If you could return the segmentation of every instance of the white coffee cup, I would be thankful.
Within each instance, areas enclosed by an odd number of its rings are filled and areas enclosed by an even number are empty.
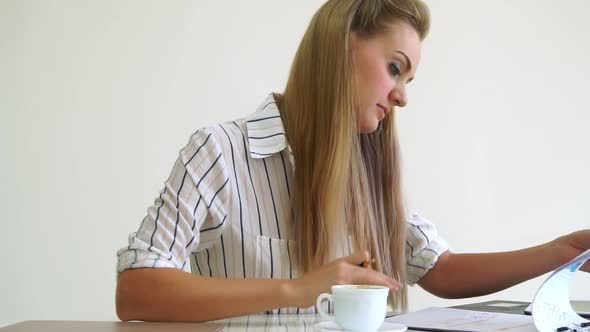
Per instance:
[[[383,323],[386,315],[387,299],[389,292],[389,288],[384,286],[370,285],[335,285],[331,287],[332,294],[324,293],[317,298],[316,305],[320,316],[324,319],[333,320],[344,329],[354,332],[375,332]],[[334,316],[332,316],[322,310],[321,302],[326,298],[334,305]]]

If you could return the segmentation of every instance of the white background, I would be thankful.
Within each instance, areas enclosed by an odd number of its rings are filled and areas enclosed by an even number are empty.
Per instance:
[[[312,15],[324,1],[259,0],[173,1],[0,0],[0,258],[0,326],[31,319],[116,320],[114,304],[116,250],[125,245],[128,232],[134,231],[166,179],[178,152],[193,131],[205,125],[249,115],[270,91],[282,92],[296,47]],[[410,104],[399,116],[408,204],[436,223],[455,252],[510,250],[549,241],[560,235],[590,226],[590,113],[588,108],[590,1],[524,0],[515,1],[431,0],[432,31],[423,48],[423,64],[409,90]],[[489,297],[456,301],[440,300],[417,288],[411,289],[411,309],[492,299],[531,300],[542,277]],[[571,292],[576,299],[590,300],[589,276],[580,274]]]

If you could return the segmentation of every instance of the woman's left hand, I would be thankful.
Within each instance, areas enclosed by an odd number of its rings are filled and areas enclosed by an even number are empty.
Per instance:
[[[577,231],[561,237],[557,238],[554,243],[561,252],[564,258],[568,260],[568,261],[573,259],[582,253],[590,248],[590,228],[585,230]],[[579,269],[586,272],[590,272],[590,259]]]

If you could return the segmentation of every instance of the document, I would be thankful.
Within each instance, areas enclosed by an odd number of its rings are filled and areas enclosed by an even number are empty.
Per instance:
[[[411,329],[426,331],[444,331],[479,332],[536,332],[531,316],[500,313],[483,312],[459,309],[432,307],[420,311],[392,317],[386,319],[387,322],[401,323],[407,326]]]
[[[590,318],[590,299],[587,301],[578,301],[574,300],[570,301],[573,310],[579,315],[585,318]],[[528,315],[532,315],[532,302],[524,311],[524,313]]]
[[[589,249],[574,259],[555,270],[541,286],[537,292],[532,304],[532,315],[533,321],[539,332],[553,332],[562,327],[577,327],[590,321],[578,315],[572,308],[569,298],[569,285],[574,275],[585,262],[590,259],[590,249]]]

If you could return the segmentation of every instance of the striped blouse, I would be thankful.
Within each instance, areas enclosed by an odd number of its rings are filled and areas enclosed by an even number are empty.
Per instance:
[[[293,162],[286,140],[283,126],[272,94],[270,94],[254,113],[242,119],[200,129],[191,136],[187,145],[182,149],[162,190],[140,225],[138,231],[130,234],[128,245],[117,252],[118,259],[117,270],[121,272],[127,269],[148,267],[157,268],[176,268],[199,275],[221,278],[259,278],[292,279],[300,275],[295,261],[297,252],[293,234],[285,216],[288,209],[293,173]],[[407,279],[412,286],[434,265],[440,254],[448,250],[448,245],[438,234],[435,226],[411,211],[407,217]],[[343,241],[336,250],[339,256],[351,255],[349,242]],[[293,312],[285,309],[274,312]]]

